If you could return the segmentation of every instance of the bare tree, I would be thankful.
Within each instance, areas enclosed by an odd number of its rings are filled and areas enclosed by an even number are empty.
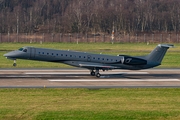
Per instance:
[[[0,0],[0,31],[5,33],[10,32],[17,33],[17,31],[22,32],[30,32],[28,33],[37,32],[65,32],[63,33],[72,32],[78,32],[82,33],[89,32],[96,32],[111,33],[113,22],[115,27],[115,31],[124,33],[128,32],[134,33],[139,31],[144,32],[151,32],[156,31],[163,32],[179,32],[180,22],[180,7],[179,9],[180,1],[178,0],[110,0],[49,0]]]

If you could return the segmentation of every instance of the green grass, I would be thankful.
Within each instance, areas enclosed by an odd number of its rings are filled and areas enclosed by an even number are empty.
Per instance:
[[[155,119],[162,120],[166,119],[175,120],[180,119],[180,89],[176,88],[166,88],[168,89],[163,88],[159,89],[155,88],[144,88],[140,89],[136,88],[130,89],[95,89],[97,90],[89,89],[49,89],[45,88],[43,89],[0,89],[0,119],[5,120],[59,120],[63,119],[76,120],[99,120],[103,119],[142,120],[150,120]],[[3,57],[3,54],[9,51],[18,49],[23,46],[46,47],[44,48],[66,49],[89,52],[98,53],[117,55],[117,54],[138,55],[144,55],[149,53],[157,44],[153,44],[147,45],[142,43],[134,44],[120,44],[98,43],[93,43],[87,44],[83,43],[79,44],[71,43],[54,43],[38,44],[4,43],[0,45],[0,68],[11,68],[13,61],[7,59]],[[176,48],[170,48],[167,53],[162,63],[161,67],[176,67],[176,68],[180,66],[179,54],[180,50],[180,44],[175,44]],[[17,60],[18,68],[53,68],[70,67],[65,65],[56,63],[50,63],[33,61],[25,60]]]
[[[176,88],[167,88],[169,89],[161,88],[162,89],[154,88],[150,88],[114,89],[99,89],[94,90],[90,89],[49,89],[46,88],[42,89],[0,89],[0,119],[15,120],[30,120],[34,119],[39,120],[58,120],[62,119],[79,120],[79,119],[84,120],[115,119],[143,120],[147,119],[148,120],[156,119],[160,120],[169,119],[173,120],[180,119],[180,89]]]
[[[0,44],[0,62],[1,60],[0,68],[12,68],[12,64],[13,62],[12,60],[8,60],[2,56],[7,52],[18,49],[23,46],[30,46],[46,48],[60,49],[67,50],[86,51],[84,52],[98,53],[114,55],[122,54],[127,55],[138,56],[145,55],[151,52],[151,50],[155,48],[157,44],[153,44],[147,45],[143,43],[119,43],[114,44],[106,43],[82,43],[78,44],[74,43],[46,43],[42,44],[34,43],[33,44],[27,43],[4,43]],[[63,64],[43,62],[26,60],[17,60],[17,64],[18,64],[17,68],[64,68],[71,67]],[[167,53],[160,67],[171,67],[176,68],[180,67],[179,55],[180,49],[180,44],[175,44],[176,47],[174,48],[170,48]]]

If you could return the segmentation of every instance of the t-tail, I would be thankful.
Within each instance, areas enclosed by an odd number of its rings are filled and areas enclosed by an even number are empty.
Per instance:
[[[149,62],[153,63],[157,63],[155,64],[160,65],[167,51],[170,47],[174,47],[174,45],[168,44],[159,44],[150,54],[146,56],[146,58]]]

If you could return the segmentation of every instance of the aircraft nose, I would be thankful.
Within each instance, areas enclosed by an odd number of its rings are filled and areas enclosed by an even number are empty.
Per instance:
[[[7,58],[10,58],[14,56],[15,55],[11,52],[9,52],[3,55],[3,56]]]
[[[19,59],[22,58],[28,58],[28,54],[25,53],[21,51],[13,51],[9,52],[3,55],[5,57],[8,59],[14,59],[12,60],[19,58]]]
[[[10,55],[11,54],[7,53],[2,56],[6,57],[9,57]]]

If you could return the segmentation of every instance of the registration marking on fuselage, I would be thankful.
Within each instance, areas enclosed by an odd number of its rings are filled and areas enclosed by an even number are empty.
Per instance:
[[[180,80],[178,79],[48,79],[48,81],[53,82],[157,82],[155,81],[160,82],[180,82]]]

